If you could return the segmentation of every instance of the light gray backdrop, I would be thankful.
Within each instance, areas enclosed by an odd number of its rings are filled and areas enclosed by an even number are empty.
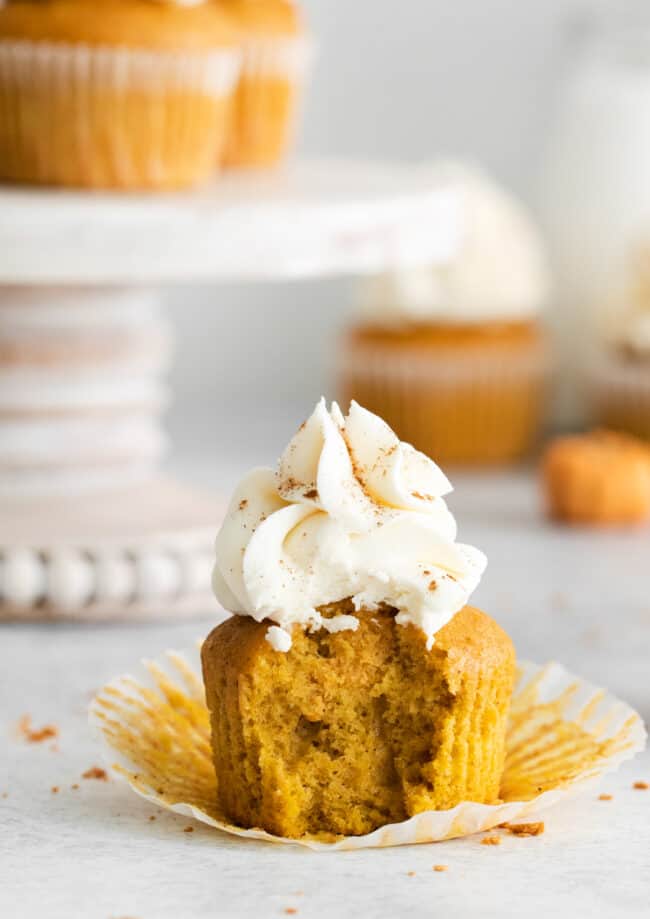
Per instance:
[[[566,28],[576,11],[591,6],[574,0],[431,0],[311,0],[305,4],[319,44],[319,55],[307,99],[300,149],[305,152],[416,161],[440,155],[458,156],[480,161],[500,179],[529,200],[534,200],[534,183],[554,102],[570,48]],[[349,305],[350,282],[339,279],[308,283],[180,289],[171,293],[172,315],[179,332],[179,349],[173,376],[176,399],[169,418],[177,449],[194,456],[201,447],[232,455],[241,441],[265,447],[260,460],[272,460],[295,425],[321,393],[332,396],[331,354]]]

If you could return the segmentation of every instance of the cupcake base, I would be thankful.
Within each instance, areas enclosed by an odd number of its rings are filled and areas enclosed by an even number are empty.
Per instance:
[[[288,838],[274,836],[260,829],[249,829],[231,824],[217,808],[217,777],[213,769],[209,721],[197,650],[187,654],[169,653],[163,661],[144,663],[136,678],[127,675],[106,686],[92,703],[90,717],[103,743],[108,767],[128,783],[133,791],[152,803],[235,836],[308,847],[313,850],[347,850],[441,841],[491,829],[502,823],[537,819],[545,810],[570,798],[645,748],[646,733],[640,715],[607,692],[600,690],[554,663],[544,666],[520,661],[506,741],[506,760],[499,802],[491,805],[466,801],[449,810],[427,811],[400,823],[387,824],[367,835],[338,838]]]
[[[432,327],[392,335],[389,331],[357,329],[350,334],[344,346],[339,378],[343,403],[353,399],[386,420],[399,436],[439,462],[473,465],[506,463],[521,459],[533,450],[543,421],[546,401],[547,357],[541,334],[533,323],[520,326]]]
[[[230,122],[231,99],[240,59],[231,51],[192,54],[32,42],[0,41],[0,178],[15,182],[73,187],[131,189],[163,189],[189,186],[211,176],[225,144]]]

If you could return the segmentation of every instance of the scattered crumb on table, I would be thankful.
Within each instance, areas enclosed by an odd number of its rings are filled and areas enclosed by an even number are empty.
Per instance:
[[[544,833],[545,827],[544,822],[532,822],[530,823],[524,823],[516,824],[506,823],[499,825],[503,828],[507,830],[512,834],[519,837],[538,836]]]
[[[598,800],[605,801],[609,801],[613,799],[613,795],[608,793],[601,793],[598,798]]]
[[[184,828],[183,832],[187,833],[191,833],[194,832],[194,827],[190,825]]]
[[[59,786],[55,786],[57,785],[51,787],[51,792],[52,794],[56,794],[60,791]]]
[[[106,770],[100,767],[96,766],[92,766],[83,773],[82,776],[83,779],[88,779],[104,781],[108,781],[108,776]]]
[[[433,866],[433,870],[436,872],[443,872],[447,871],[449,866],[447,865],[441,864],[437,864]]]
[[[148,819],[153,822],[154,821],[156,820],[156,816],[154,815],[150,815]]]
[[[29,743],[39,743],[52,738],[56,738],[59,733],[58,727],[52,724],[47,724],[41,728],[32,728],[31,723],[31,715],[25,714],[20,719],[17,726],[18,733]]]
[[[298,910],[294,907],[288,907],[283,911],[288,915],[293,915],[297,914]]]
[[[416,876],[416,872],[414,871],[410,871],[406,873],[408,877],[412,877]]]
[[[633,784],[633,788],[637,790],[647,790],[650,786],[647,781],[635,781]]]
[[[492,846],[496,846],[500,845],[501,841],[500,837],[496,835],[489,836],[485,836],[481,841],[481,845]]]

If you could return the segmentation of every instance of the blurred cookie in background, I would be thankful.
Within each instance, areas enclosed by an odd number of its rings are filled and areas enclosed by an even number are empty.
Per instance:
[[[548,513],[553,519],[567,523],[598,526],[636,524],[650,518],[650,449],[641,441],[629,436],[606,430],[597,430],[589,433],[556,438],[546,449],[541,466],[542,483]]]

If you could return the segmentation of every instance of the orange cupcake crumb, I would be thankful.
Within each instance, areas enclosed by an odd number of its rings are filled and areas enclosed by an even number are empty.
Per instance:
[[[487,836],[482,839],[481,842],[482,845],[491,846],[497,846],[501,844],[501,838],[498,836],[492,835],[494,836]]]
[[[28,743],[40,743],[48,739],[57,738],[59,731],[55,725],[49,724],[37,729],[31,727],[31,716],[26,714],[21,717],[16,728]]]
[[[548,510],[554,519],[573,524],[605,525],[638,523],[650,517],[650,449],[642,442],[630,436],[604,430],[597,430],[587,434],[557,438],[547,449],[543,458],[541,472]]]
[[[600,793],[598,800],[605,801],[609,801],[613,799],[613,795],[606,793],[602,793],[601,795]]]
[[[649,790],[650,786],[647,782],[643,781],[635,781],[633,784],[633,788],[637,790]]]
[[[441,864],[438,864],[433,866],[433,870],[436,872],[443,872],[447,871],[449,866]]]
[[[543,834],[545,829],[545,824],[542,822],[532,822],[528,823],[515,824],[505,823],[500,826],[507,830],[513,835],[522,837],[533,836],[538,836]]]
[[[92,766],[82,774],[82,779],[91,779],[105,781],[109,780],[108,779],[107,771],[102,768],[96,766]]]

